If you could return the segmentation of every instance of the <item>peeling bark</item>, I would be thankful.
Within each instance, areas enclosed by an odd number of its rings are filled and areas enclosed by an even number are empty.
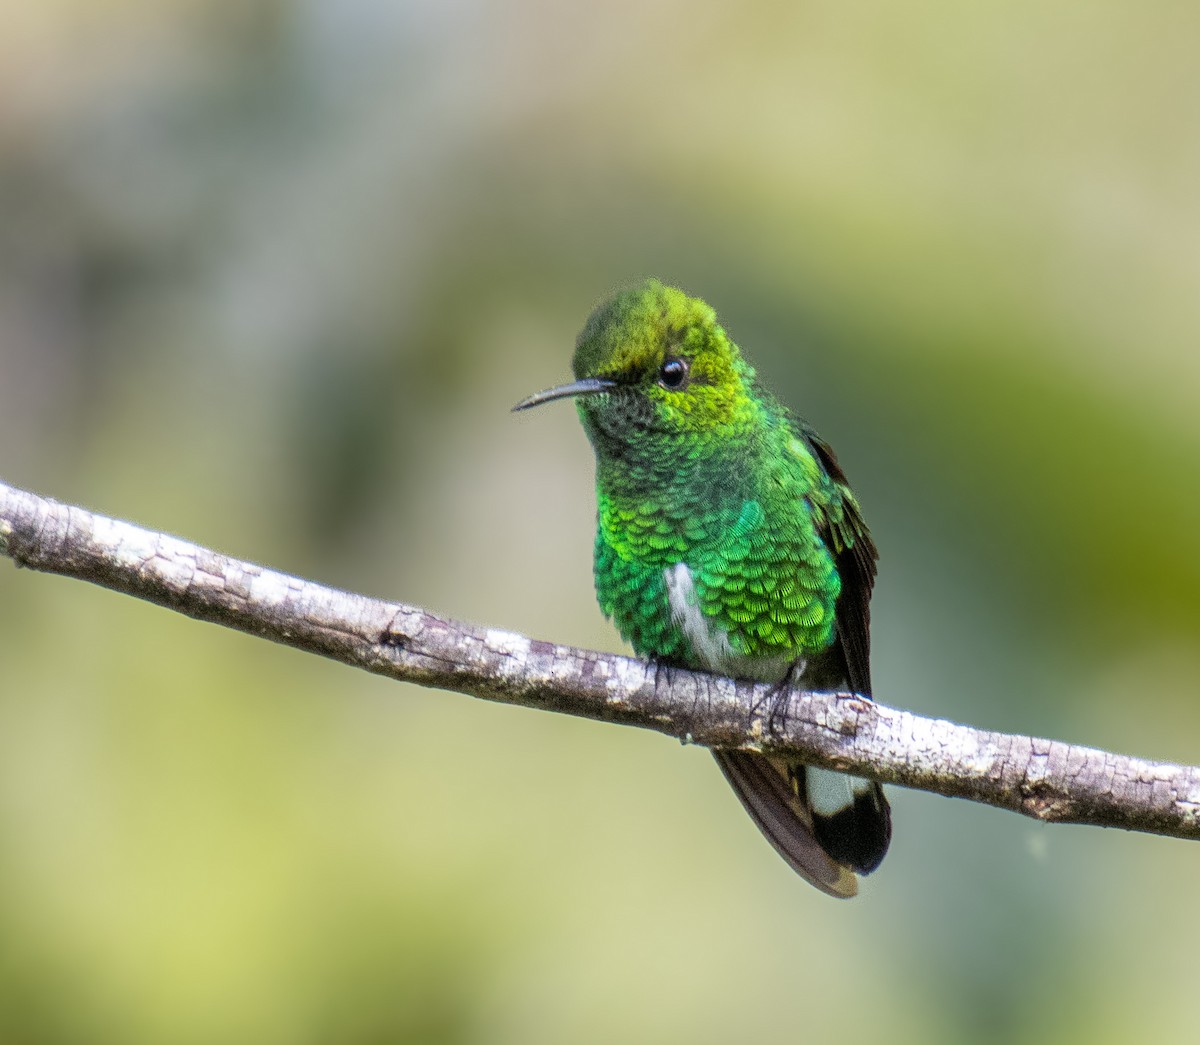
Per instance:
[[[855,695],[794,692],[777,700],[770,687],[532,639],[511,632],[456,622],[415,607],[340,591],[232,558],[181,540],[0,484],[0,551],[21,566],[89,581],[198,618],[249,633],[389,677],[505,703],[648,728],[700,745],[786,753],[812,763],[890,783],[993,805],[1041,820],[1115,827],[1183,838],[1200,838],[1200,768],[1155,762],[1057,741],[985,731],[896,710]]]

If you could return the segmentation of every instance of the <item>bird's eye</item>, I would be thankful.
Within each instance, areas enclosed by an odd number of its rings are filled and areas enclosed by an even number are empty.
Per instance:
[[[669,358],[661,366],[659,374],[659,383],[664,387],[670,389],[678,389],[684,384],[688,371],[688,365],[686,360],[678,358]]]

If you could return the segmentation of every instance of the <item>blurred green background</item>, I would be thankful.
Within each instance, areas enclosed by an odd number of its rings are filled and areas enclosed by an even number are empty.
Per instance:
[[[46,0],[5,10],[0,56],[0,470],[5,480],[330,583],[567,643],[621,649],[591,596],[592,457],[569,406],[514,418],[511,403],[567,376],[574,336],[594,303],[616,286],[651,273],[706,297],[771,384],[833,443],[857,488],[883,554],[874,614],[876,691],[885,702],[970,723],[1194,763],[1200,760],[1200,495],[1195,464],[1200,447],[1200,8],[1186,4],[759,3],[319,0]],[[758,835],[705,753],[642,733],[399,686],[89,587],[0,567],[0,1040],[62,1043],[705,1042],[780,1040],[1086,1043],[1195,1040],[1200,848],[1184,842],[1035,823],[975,805],[896,790],[893,854],[853,904],[836,904],[799,882]]]

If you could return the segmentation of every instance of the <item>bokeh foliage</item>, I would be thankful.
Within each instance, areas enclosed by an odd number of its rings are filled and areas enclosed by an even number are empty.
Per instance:
[[[738,3],[393,3],[386,0],[48,0],[6,11],[0,58],[0,472],[5,479],[321,580],[570,643],[620,648],[590,597],[591,461],[569,408],[510,418],[509,404],[566,376],[572,339],[595,301],[613,287],[651,273],[707,297],[768,380],[836,446],[884,552],[875,613],[877,691],[887,702],[974,723],[1191,762],[1199,760],[1200,409],[1200,78],[1194,58],[1200,9],[1182,4]],[[759,838],[705,755],[646,735],[392,685],[77,584],[0,568],[0,1039],[45,1042],[729,1042],[759,1037],[949,1043],[1184,1041],[1193,1035],[1200,850],[1181,842],[1037,825],[981,807],[898,791],[894,853],[854,904],[837,905],[802,886]]]

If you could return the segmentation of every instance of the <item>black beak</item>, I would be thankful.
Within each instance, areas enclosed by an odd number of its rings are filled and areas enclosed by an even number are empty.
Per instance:
[[[562,398],[603,393],[617,386],[618,382],[611,378],[587,378],[536,393],[522,400],[513,407],[513,411],[523,410]]]

